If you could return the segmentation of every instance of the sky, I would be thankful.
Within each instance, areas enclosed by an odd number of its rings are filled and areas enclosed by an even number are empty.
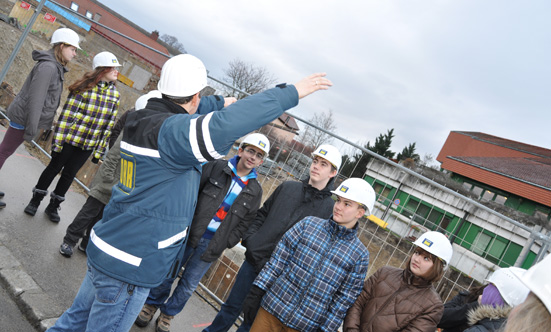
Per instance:
[[[265,68],[280,82],[293,83],[312,73],[325,72],[334,85],[330,90],[318,92],[302,100],[298,106],[288,112],[304,119],[332,110],[337,127],[336,134],[354,142],[365,143],[394,127],[395,136],[391,150],[399,152],[409,143],[416,142],[418,153],[422,156],[427,153],[437,156],[450,131],[477,131],[551,149],[551,1],[465,0],[358,0],[354,1],[298,0],[259,1],[231,0],[152,1],[148,0],[99,0],[104,4],[146,30],[176,36],[188,52],[202,59],[212,77],[221,78],[230,61],[237,59]]]

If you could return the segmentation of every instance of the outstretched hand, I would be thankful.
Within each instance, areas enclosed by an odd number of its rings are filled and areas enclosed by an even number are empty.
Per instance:
[[[224,107],[226,107],[236,102],[238,100],[234,97],[225,97],[224,100]]]
[[[295,88],[297,89],[299,95],[299,99],[307,96],[310,94],[319,90],[326,90],[333,85],[331,81],[325,77],[327,73],[315,73],[303,79],[295,84]]]

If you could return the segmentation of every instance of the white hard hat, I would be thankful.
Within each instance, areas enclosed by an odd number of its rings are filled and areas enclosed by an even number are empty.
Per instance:
[[[318,156],[325,159],[331,163],[338,171],[340,167],[342,162],[342,158],[341,154],[337,148],[331,145],[326,144],[322,144],[324,145],[320,145],[312,154],[312,157],[317,156]]]
[[[270,143],[267,137],[264,135],[260,133],[252,133],[244,138],[242,142],[240,143],[239,148],[242,148],[243,145],[251,145],[256,147],[262,150],[265,154],[266,155],[268,155],[270,148]]]
[[[453,252],[453,247],[449,240],[444,234],[434,231],[428,231],[420,236],[413,244],[432,254],[438,257],[444,261],[446,267],[448,266],[451,260]]]
[[[353,201],[363,205],[367,207],[366,215],[371,215],[373,210],[376,197],[376,195],[371,185],[366,181],[362,179],[358,178],[349,178],[341,183],[339,187],[335,190],[331,192],[336,195]]]
[[[146,107],[147,103],[150,98],[161,98],[162,94],[157,90],[152,90],[146,94],[141,96],[136,100],[135,105],[135,110],[138,110],[143,109]]]
[[[494,284],[507,304],[512,307],[524,302],[529,293],[529,289],[515,276],[518,275],[522,276],[527,270],[513,266],[508,268],[502,268],[495,271],[487,280],[487,282]]]
[[[78,34],[74,31],[68,28],[60,28],[55,31],[52,35],[51,40],[51,44],[55,44],[60,43],[68,44],[77,48],[80,49],[79,44],[79,38]]]
[[[114,54],[110,52],[105,51],[97,54],[93,59],[93,69],[95,69],[98,67],[117,67],[121,66],[118,60]]]
[[[551,255],[548,254],[544,259],[529,269],[521,275],[515,271],[512,272],[529,288],[529,290],[533,293],[542,301],[551,315]]]
[[[207,74],[206,69],[201,60],[189,54],[180,54],[168,59],[163,66],[159,82],[158,83],[158,90],[163,94],[174,97],[186,97],[191,96],[197,93],[207,86]]]

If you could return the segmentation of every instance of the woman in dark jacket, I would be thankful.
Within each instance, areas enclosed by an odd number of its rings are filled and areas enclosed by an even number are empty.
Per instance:
[[[522,276],[527,270],[516,267],[510,267],[497,270],[492,274],[488,280],[489,284],[484,288],[483,292],[478,301],[480,305],[475,309],[468,312],[468,322],[470,326],[464,332],[492,332],[501,331],[502,326],[504,325],[513,307],[517,306],[525,300],[530,290],[518,279],[516,275]]]
[[[59,105],[63,88],[64,74],[68,71],[65,66],[71,61],[76,54],[76,50],[79,46],[79,38],[76,32],[67,28],[61,28],[54,32],[51,39],[52,49],[45,51],[34,50],[31,57],[37,62],[28,76],[21,90],[7,109],[7,114],[10,119],[10,123],[0,147],[0,170],[8,157],[12,155],[16,149],[24,140],[31,141],[39,129],[50,129],[57,109]],[[4,208],[6,204],[0,201],[0,208]],[[0,192],[0,197],[4,196],[4,192]]]
[[[444,314],[437,327],[443,329],[443,332],[462,332],[469,327],[467,314],[471,310],[478,308],[479,304],[478,300],[486,285],[472,287],[469,291],[461,291],[460,293],[444,304]]]
[[[443,277],[445,267],[449,264],[453,251],[452,246],[446,236],[440,233],[431,231],[424,234],[415,241],[416,248],[406,264],[407,268],[401,269],[387,266],[380,269],[366,280],[362,292],[352,307],[348,310],[344,323],[344,332],[356,331],[367,332],[413,331],[434,332],[443,312],[443,304],[432,284]]]

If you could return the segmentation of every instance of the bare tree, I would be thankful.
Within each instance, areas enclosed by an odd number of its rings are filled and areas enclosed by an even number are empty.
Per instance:
[[[439,168],[439,166],[435,160],[434,156],[430,153],[425,153],[420,161],[420,164],[426,167],[429,167],[438,170]]]
[[[254,94],[265,90],[277,81],[272,74],[268,72],[266,68],[256,66],[250,63],[247,63],[239,59],[234,59],[229,64],[229,68],[224,70],[225,77],[222,80],[232,86],[250,94]],[[247,95],[236,90],[224,86],[220,88],[229,96],[233,96],[239,99],[244,99]]]
[[[323,131],[313,127],[308,126],[301,137],[300,142],[306,146],[314,149],[322,144],[329,144],[333,141],[333,137],[329,134]],[[338,129],[334,121],[332,109],[327,111],[320,114],[317,113],[309,119],[309,122],[329,132],[334,132]]]
[[[184,45],[180,42],[179,41],[177,37],[171,35],[165,34],[163,34],[159,39],[171,47],[183,53],[187,53],[187,52],[184,47]]]

